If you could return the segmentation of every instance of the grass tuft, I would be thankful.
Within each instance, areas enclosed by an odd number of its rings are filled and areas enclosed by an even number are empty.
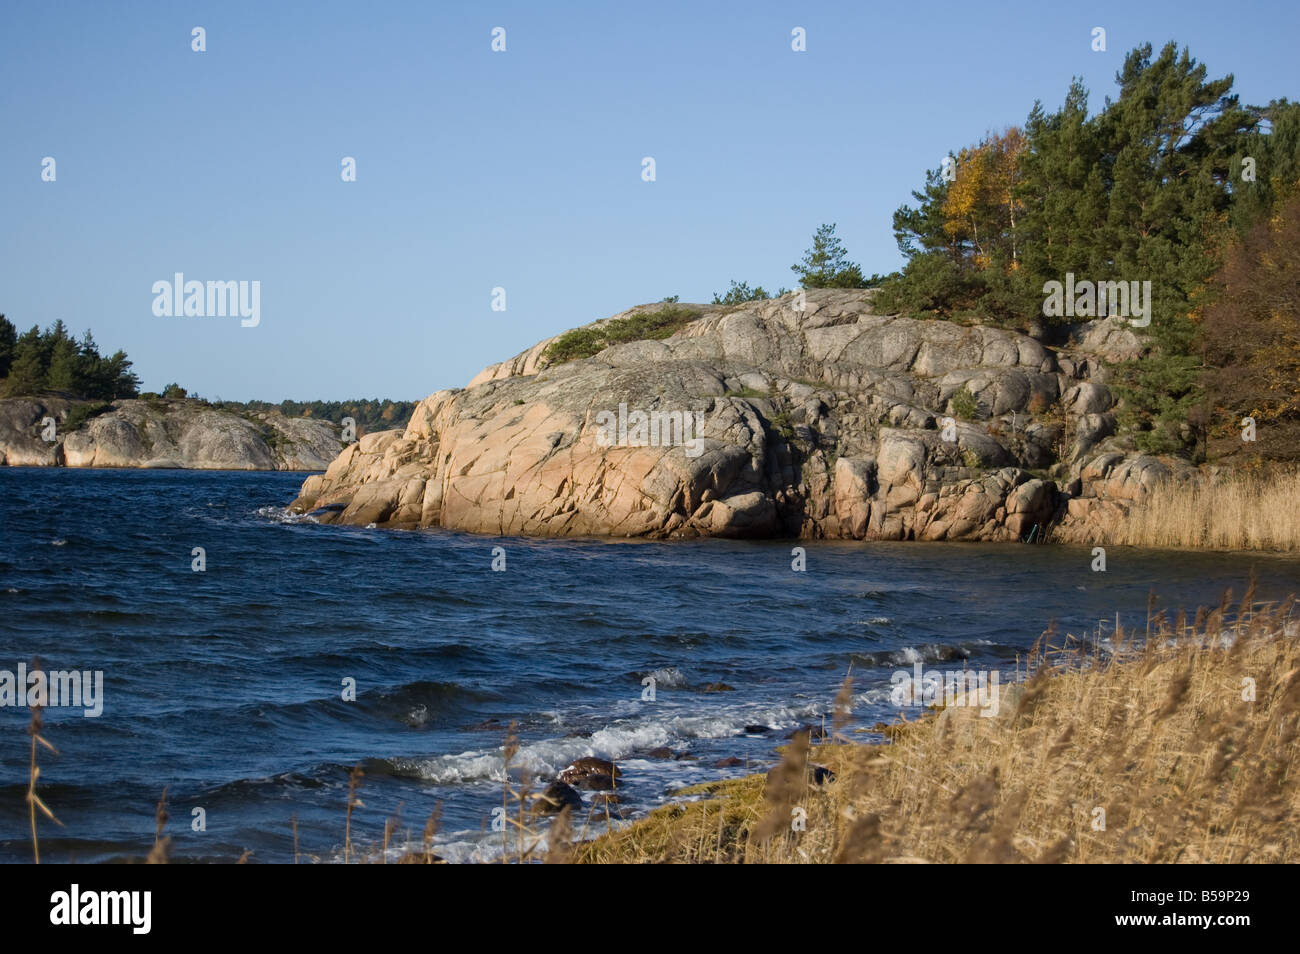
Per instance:
[[[624,318],[612,319],[601,324],[571,330],[563,334],[547,347],[544,357],[546,366],[559,364],[593,356],[611,345],[640,340],[655,340],[667,338],[699,317],[700,313],[690,308],[670,304],[652,311],[640,312]]]

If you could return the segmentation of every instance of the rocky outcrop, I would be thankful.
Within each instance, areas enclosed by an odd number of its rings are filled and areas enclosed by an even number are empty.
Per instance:
[[[1116,427],[1104,367],[1132,344],[1125,328],[1098,322],[1076,328],[1066,346],[1056,350],[1015,331],[873,313],[870,291],[817,290],[797,295],[739,306],[687,306],[698,316],[668,338],[615,344],[589,358],[551,365],[545,342],[480,373],[467,388],[434,392],[418,406],[405,430],[371,434],[342,452],[324,474],[308,478],[292,508],[330,522],[409,528],[439,526],[491,534],[763,537],[776,535],[881,539],[1037,539],[1052,524],[1070,516],[1069,501],[1091,486],[1094,500],[1106,498],[1116,475],[1087,469]]]
[[[342,447],[336,426],[325,421],[291,418],[275,413],[243,414],[211,407],[195,400],[120,400],[91,418],[78,420],[75,410],[87,404],[51,397],[0,401],[0,464],[15,466],[55,466],[121,468],[162,468],[311,471],[324,469]]]

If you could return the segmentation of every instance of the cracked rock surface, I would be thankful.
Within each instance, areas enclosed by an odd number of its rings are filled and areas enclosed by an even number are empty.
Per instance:
[[[1108,365],[1139,352],[1138,338],[1117,318],[1074,327],[1064,347],[1053,349],[1017,331],[874,313],[871,290],[809,290],[802,311],[796,294],[738,306],[681,305],[697,316],[668,338],[615,344],[587,359],[548,364],[548,340],[478,374],[466,388],[438,391],[419,403],[406,429],[372,433],[344,449],[323,474],[307,478],[292,509],[323,521],[405,528],[440,526],[485,534],[670,538],[701,536],[965,540],[1030,540],[1054,524],[1060,538],[1086,541],[1177,468],[1170,463],[1111,451],[1115,401],[1107,385]],[[638,414],[663,426],[638,428]],[[607,422],[622,417],[626,429],[612,429]],[[648,304],[614,318],[659,308]]]

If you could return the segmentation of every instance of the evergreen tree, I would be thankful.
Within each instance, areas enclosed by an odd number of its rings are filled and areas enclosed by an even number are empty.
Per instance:
[[[17,338],[16,328],[0,313],[0,379],[6,377],[12,364]]]
[[[713,297],[713,304],[739,304],[759,300],[766,300],[771,297],[760,285],[751,289],[747,282],[737,282],[732,279],[730,289],[723,295],[715,293]]]
[[[19,337],[15,345],[13,361],[5,381],[4,394],[9,397],[35,395],[45,388],[45,367],[43,363],[42,335],[38,326],[33,326],[30,330]]]
[[[1238,233],[1244,235],[1258,222],[1265,218],[1278,202],[1288,196],[1300,182],[1300,104],[1281,99],[1272,101],[1266,108],[1248,107],[1257,120],[1257,127],[1243,139],[1229,163],[1230,185],[1233,197],[1232,222]]]
[[[1232,75],[1207,82],[1206,68],[1170,42],[1153,61],[1149,43],[1129,53],[1119,77],[1120,95],[1098,118],[1110,183],[1107,219],[1097,238],[1110,257],[1104,278],[1152,281],[1151,354],[1123,369],[1116,388],[1125,402],[1122,421],[1136,431],[1142,449],[1168,452],[1188,448],[1200,439],[1188,426],[1188,413],[1199,398],[1197,383],[1199,358],[1192,354],[1194,297],[1217,267],[1218,235],[1232,200],[1229,180],[1233,156],[1259,120],[1230,94]]]
[[[1083,278],[1108,271],[1110,256],[1098,238],[1098,231],[1107,218],[1108,200],[1103,158],[1104,150],[1096,123],[1087,118],[1088,91],[1077,78],[1071,84],[1060,109],[1050,114],[1036,101],[1025,126],[1027,147],[1022,157],[1022,176],[1017,189],[1025,208],[1019,237],[1021,278],[1018,289],[1021,306],[1027,313],[1042,316],[1043,284],[1049,280],[1062,281],[1068,272]]]
[[[15,340],[12,325],[0,315],[0,371],[0,393],[6,396],[33,395],[47,389],[62,392],[72,397],[105,401],[138,395],[140,379],[130,370],[132,364],[120,350],[108,359],[100,354],[92,333],[88,329],[79,343],[71,337],[65,324],[59,319],[43,333],[37,325]]]
[[[133,363],[129,360],[123,351],[119,350],[106,360],[106,368],[105,377],[111,384],[112,389],[108,399],[135,398],[139,393],[140,378],[131,369]]]
[[[841,241],[835,234],[836,225],[832,223],[820,226],[814,236],[812,248],[806,251],[802,262],[790,267],[798,275],[802,288],[865,288],[865,281],[859,266],[847,260],[847,252]]]
[[[70,393],[80,393],[82,389],[80,352],[75,342],[65,334],[55,339],[50,348],[50,362],[46,375],[46,387],[52,390]]]

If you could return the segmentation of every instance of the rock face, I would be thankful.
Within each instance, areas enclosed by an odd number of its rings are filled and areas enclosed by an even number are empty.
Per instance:
[[[129,400],[115,401],[110,409],[66,431],[64,425],[76,403],[58,398],[0,400],[0,464],[15,466],[42,466],[259,470],[323,470],[343,446],[332,423],[318,420],[287,418],[277,413],[248,415],[212,408],[195,401]]]
[[[1104,368],[1135,346],[1127,329],[1098,322],[1073,329],[1068,345],[1057,351],[1014,331],[873,313],[870,291],[812,290],[801,311],[797,294],[741,306],[685,306],[699,315],[670,338],[615,344],[590,358],[548,365],[546,341],[477,375],[467,388],[435,392],[418,406],[406,430],[371,434],[343,451],[324,474],[308,478],[292,508],[328,521],[405,528],[440,526],[487,534],[596,535],[661,538],[698,536],[1017,540],[1040,536],[1052,523],[1070,518],[1069,499],[1097,480],[1091,500],[1133,489],[1131,472],[1089,467],[1116,426]],[[1073,496],[1057,484],[1073,478]],[[615,318],[655,309],[645,305]]]

